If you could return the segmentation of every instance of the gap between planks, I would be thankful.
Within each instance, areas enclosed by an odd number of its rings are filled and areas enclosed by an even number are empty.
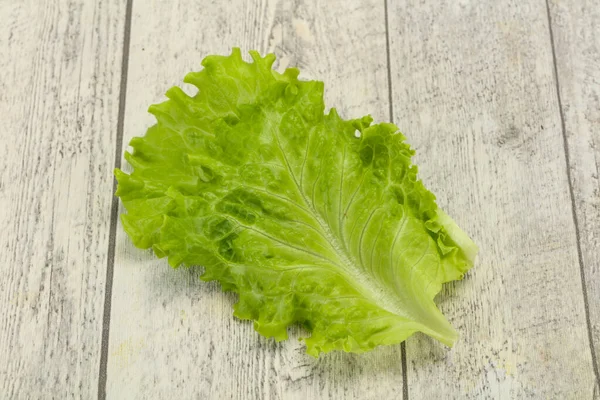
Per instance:
[[[589,303],[587,291],[585,271],[582,252],[580,234],[580,229],[578,221],[573,184],[570,168],[570,158],[564,113],[560,91],[560,86],[557,63],[556,51],[549,0],[545,0],[547,15],[550,41],[553,65],[553,74],[555,83],[557,103],[559,110],[561,128],[565,158],[565,163],[569,192],[571,203],[572,217],[574,225],[576,237],[578,260],[579,264],[583,298],[589,345],[591,353],[593,370],[598,385],[600,385],[600,374],[594,346],[591,320],[590,316]]]
[[[111,304],[116,242],[116,231],[118,223],[118,199],[114,194],[116,192],[117,182],[113,177],[113,194],[111,205],[110,226],[108,246],[106,279],[101,341],[101,350],[99,370],[98,391],[98,400],[106,400],[107,367],[108,361],[108,351],[110,327]],[[129,58],[132,12],[133,0],[127,0],[124,27],[121,70],[118,117],[117,126],[117,133],[115,149],[114,168],[120,168],[122,154],[124,130],[124,117],[126,100],[127,77],[129,62]]]
[[[391,68],[390,38],[389,29],[388,6],[388,0],[383,0],[384,4],[384,10],[385,28],[387,73],[389,114],[389,121],[394,124],[393,105],[392,75]],[[402,400],[409,400],[408,383],[407,353],[405,341],[401,342],[401,363],[403,386],[403,393]]]

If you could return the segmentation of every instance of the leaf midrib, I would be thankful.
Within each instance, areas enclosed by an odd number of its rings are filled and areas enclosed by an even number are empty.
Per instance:
[[[266,109],[265,111],[266,123],[275,126],[270,129],[276,142],[284,162],[286,170],[294,183],[295,188],[304,204],[302,208],[316,221],[321,231],[322,235],[337,257],[340,264],[333,264],[342,267],[344,272],[351,276],[355,282],[367,290],[358,290],[362,293],[376,305],[389,312],[396,315],[406,317],[406,313],[397,301],[395,301],[395,293],[389,288],[387,288],[360,268],[357,260],[348,251],[345,243],[340,242],[327,223],[320,215],[312,204],[308,200],[304,192],[298,182],[279,140],[279,126]],[[344,228],[340,225],[340,232]],[[345,169],[342,164],[342,171]]]

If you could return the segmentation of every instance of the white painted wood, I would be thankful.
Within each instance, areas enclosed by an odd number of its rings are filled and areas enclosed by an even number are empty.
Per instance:
[[[109,229],[113,182],[114,148],[116,135],[124,13],[123,1],[82,1],[0,1],[0,114],[2,118],[0,134],[0,248],[0,395],[2,399],[32,398],[94,398],[97,393]]]
[[[593,340],[596,359],[600,358],[600,1],[550,1],[550,8],[555,49],[557,56],[557,71],[568,146],[570,167],[579,232]]]
[[[196,270],[171,270],[164,260],[155,260],[152,254],[135,249],[119,225],[114,275],[108,369],[107,399],[195,398],[218,399],[322,399],[402,398],[402,375],[399,346],[383,348],[366,355],[331,354],[316,360],[305,354],[305,347],[296,340],[300,333],[296,330],[289,341],[278,344],[260,337],[252,328],[251,323],[235,320],[232,315],[234,296],[222,294],[217,285],[200,282]],[[279,68],[296,65],[302,69],[301,76],[325,80],[328,106],[337,106],[342,115],[355,116],[370,112],[379,120],[388,118],[384,3],[380,1],[352,2],[285,1],[275,2],[217,2],[199,7],[196,2],[180,0],[172,2],[134,2],[124,141],[141,134],[155,121],[146,111],[149,103],[163,101],[166,89],[179,84],[187,72],[200,69],[200,59],[209,54],[228,54],[231,46],[241,46],[243,50],[274,51],[280,57]]]
[[[580,399],[592,397],[595,383],[587,331],[574,224],[572,217],[547,15],[544,1],[476,1],[400,0],[390,2],[389,19],[394,112],[397,123],[417,149],[417,159],[424,181],[438,196],[439,202],[473,238],[481,249],[476,266],[463,282],[448,285],[439,298],[441,308],[461,334],[459,341],[451,351],[420,334],[407,341],[409,397],[416,399],[523,399]],[[589,116],[598,115],[596,110],[591,93],[587,98]],[[573,115],[585,114],[586,107],[580,107]],[[596,180],[588,179],[589,191]],[[587,69],[598,75],[590,63]]]

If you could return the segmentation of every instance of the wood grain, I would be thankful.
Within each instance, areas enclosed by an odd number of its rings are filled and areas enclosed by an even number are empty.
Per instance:
[[[114,276],[108,369],[107,398],[311,399],[398,398],[402,397],[402,378],[400,346],[383,348],[366,355],[331,354],[316,360],[306,355],[304,346],[296,340],[302,333],[295,329],[289,341],[278,344],[260,337],[249,323],[233,319],[231,307],[235,300],[234,296],[222,294],[217,285],[199,282],[197,270],[171,270],[164,260],[156,261],[152,254],[135,249],[119,226]],[[227,54],[232,46],[241,46],[243,50],[275,51],[279,58],[279,68],[295,65],[301,68],[302,76],[326,81],[326,99],[328,104],[337,106],[343,116],[357,116],[370,111],[377,119],[388,119],[388,104],[384,5],[381,1],[351,2],[285,1],[275,2],[215,2],[200,8],[193,1],[134,3],[125,131],[125,141],[136,135],[142,135],[154,121],[146,112],[149,103],[163,100],[166,89],[173,85],[179,85],[186,72],[199,69],[201,59],[208,54]]]
[[[544,1],[520,1],[498,2],[406,0],[390,2],[389,18],[394,115],[397,123],[417,149],[423,180],[438,194],[439,202],[480,245],[480,254],[476,266],[463,282],[448,285],[439,298],[442,310],[459,330],[461,337],[454,349],[448,350],[424,336],[408,339],[407,346],[409,393],[411,398],[438,399],[526,398],[571,399],[592,398],[595,382],[587,331],[575,232],[570,200],[546,9]]]
[[[549,2],[557,64],[557,74],[559,85],[565,132],[569,155],[569,166],[580,242],[583,276],[585,280],[593,345],[596,361],[596,375],[598,380],[598,360],[600,356],[600,35],[600,1],[573,1]]]
[[[0,132],[0,217],[0,263],[2,270],[0,285],[0,398],[94,398],[97,392],[109,228],[113,181],[111,173],[114,162],[123,25],[121,1],[88,2],[84,1],[2,1],[0,5],[0,109],[2,113],[2,128]]]

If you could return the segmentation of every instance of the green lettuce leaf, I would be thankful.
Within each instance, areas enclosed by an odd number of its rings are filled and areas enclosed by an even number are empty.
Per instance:
[[[240,297],[234,308],[235,317],[254,321],[254,327],[261,335],[286,340],[288,325],[300,323],[312,333],[305,339],[309,355],[336,350],[361,353],[380,345],[398,344],[418,330],[450,346],[458,336],[432,301],[444,282],[460,279],[473,263],[478,248],[435,203],[435,198],[417,178],[417,167],[410,164],[413,152],[396,126],[389,123],[373,124],[370,116],[344,121],[334,109],[324,114],[323,82],[298,80],[299,70],[292,68],[281,74],[271,69],[276,56],[250,52],[253,62],[243,62],[238,48],[229,56],[208,56],[203,61],[204,70],[188,74],[184,80],[200,89],[192,98],[176,86],[167,92],[168,101],[149,107],[158,122],[143,135],[130,141],[133,152],[124,154],[134,171],[129,175],[117,169],[118,193],[128,213],[121,216],[123,227],[138,248],[152,248],[158,257],[167,257],[171,267],[200,265],[205,268],[202,280],[218,280],[225,291],[235,291]]]

